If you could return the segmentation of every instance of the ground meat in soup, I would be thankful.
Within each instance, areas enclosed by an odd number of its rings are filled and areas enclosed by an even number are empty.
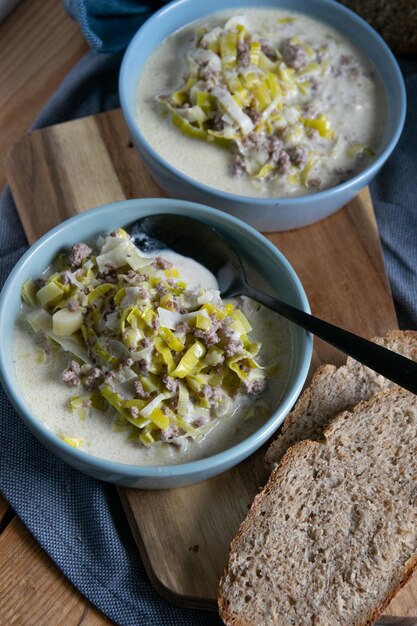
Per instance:
[[[331,187],[358,173],[371,162],[382,143],[386,116],[385,94],[376,72],[367,59],[340,33],[323,23],[300,13],[275,9],[249,9],[244,7],[232,12],[219,13],[189,25],[164,41],[146,63],[137,87],[137,124],[148,142],[162,157],[182,172],[201,183],[229,192],[255,197],[304,195]],[[223,30],[231,17],[229,32],[237,32],[238,14],[246,25],[244,33],[236,42],[234,68],[244,89],[237,93],[247,98],[240,106],[247,131],[243,133],[220,103],[216,105],[204,124],[215,133],[238,132],[239,139],[228,150],[212,141],[198,140],[181,132],[158,102],[170,103],[171,94],[182,89],[191,76],[187,55],[196,54],[198,70],[201,74],[201,90],[214,97],[228,89],[227,77],[215,43],[216,28]],[[264,121],[269,104],[260,105],[245,78],[249,71],[256,77],[258,48],[264,59],[264,66],[278,77],[282,96],[279,108]],[[184,110],[185,119],[192,122],[196,102],[175,104],[177,114]]]

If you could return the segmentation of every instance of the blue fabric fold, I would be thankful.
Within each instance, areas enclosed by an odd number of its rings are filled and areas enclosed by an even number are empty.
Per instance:
[[[169,0],[149,0],[140,2],[133,0],[65,0],[65,5],[68,11],[79,23],[85,38],[92,49],[101,52],[115,52],[125,49],[133,35],[150,15],[156,10],[162,7]]]
[[[390,283],[400,328],[415,328],[417,323],[417,118],[417,61],[407,60],[400,63],[406,82],[408,108],[403,133],[394,151],[370,186],[371,194],[376,216],[388,278]]]
[[[115,489],[80,473],[64,464],[42,447],[23,425],[11,406],[4,392],[0,388],[0,489],[37,541],[80,592],[117,624],[124,626],[214,626],[222,623],[215,613],[175,608],[159,597],[148,581]],[[371,186],[371,191],[387,269],[401,328],[417,328],[417,113],[417,63],[409,62],[402,66],[406,75],[409,107],[403,134],[395,151]],[[97,54],[91,51],[71,71],[34,124],[38,128],[118,107],[117,82],[121,54]],[[119,49],[125,46],[131,34],[161,2],[70,0],[66,3],[81,25],[88,42],[100,51]],[[28,247],[10,191],[6,188],[0,199],[0,288],[14,265]],[[113,25],[117,25],[118,34],[113,38]],[[116,13],[120,20],[112,21]]]

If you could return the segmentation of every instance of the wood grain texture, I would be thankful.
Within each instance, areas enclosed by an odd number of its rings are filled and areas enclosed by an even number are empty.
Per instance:
[[[218,578],[225,564],[229,545],[253,498],[264,482],[263,450],[234,469],[203,483],[179,489],[154,492],[119,489],[120,495],[150,578],[160,593],[173,602],[181,605],[214,608]],[[164,195],[146,171],[138,155],[132,148],[120,110],[31,133],[16,144],[10,153],[7,166],[8,177],[28,239],[33,241],[64,218],[98,204],[131,197],[147,197]],[[268,235],[272,242],[282,250],[296,269],[306,289],[313,313],[367,337],[381,335],[398,325],[383,265],[379,239],[369,195],[366,189],[347,207],[319,223],[300,230]],[[416,615],[415,591],[417,585],[414,580],[396,598],[386,613],[393,616]],[[345,357],[322,342],[316,341],[314,368],[322,361],[341,363]],[[89,146],[82,140],[88,136]]]
[[[397,321],[382,259],[382,251],[369,193],[366,189],[350,202],[348,207],[325,220],[309,227],[284,233],[268,235],[271,240],[288,258],[299,275],[307,293],[312,311],[315,315],[365,337],[383,335],[387,328],[397,328]],[[347,358],[334,348],[317,339],[316,348],[322,361],[340,364]]]
[[[88,49],[77,24],[65,13],[62,0],[25,0],[0,26],[0,190],[5,183],[4,166],[5,158],[9,148],[29,127],[43,106],[71,68]]]
[[[62,0],[24,0],[0,25],[0,190],[5,182],[5,158],[10,147],[28,128],[70,69],[88,49],[76,23],[65,12]],[[61,587],[65,586],[71,603],[73,598],[79,598],[78,592],[70,586],[51,561],[39,548],[35,540],[27,533],[25,565],[36,580],[38,570],[43,576],[48,575],[50,580],[42,597],[34,594],[25,595],[27,590],[22,585],[18,586],[14,599],[13,622],[4,621],[0,609],[0,624],[34,624],[30,617],[33,611],[36,615],[38,605],[46,605],[50,598],[48,587],[59,596]],[[55,604],[56,611],[53,616],[49,613],[48,626],[62,625],[75,626],[82,622],[79,610],[67,613],[65,604],[58,608]],[[7,573],[0,569],[0,598],[7,605],[8,600],[1,587],[6,577],[14,577],[14,571],[20,567],[20,553],[14,552],[13,561],[7,563]],[[4,529],[14,516],[6,501],[0,496],[0,529]],[[84,624],[104,625],[110,623],[95,611],[95,619],[91,621],[91,609],[86,605]],[[2,542],[0,550],[4,550]]]
[[[52,563],[49,558],[35,542],[20,520],[16,516],[0,536],[0,560],[1,582],[0,605],[0,624],[10,626],[16,625],[59,626],[79,625],[88,626],[109,626],[113,623],[106,618],[82,596],[72,586]],[[32,566],[36,555],[36,567]],[[51,576],[51,568],[55,570]]]
[[[154,585],[165,598],[181,606],[211,609],[216,609],[216,592],[219,579],[225,564],[230,544],[254,497],[266,479],[263,458],[263,450],[229,471],[197,485],[159,492],[118,489],[125,510],[134,532],[148,574]]]

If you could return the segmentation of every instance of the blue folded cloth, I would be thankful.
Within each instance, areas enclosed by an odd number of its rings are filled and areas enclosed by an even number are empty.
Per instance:
[[[0,489],[32,534],[71,582],[95,605],[120,626],[198,626],[213,626],[222,624],[217,614],[173,607],[158,596],[149,583],[114,487],[84,476],[61,462],[41,446],[23,425],[0,388],[0,426],[2,437],[0,452]],[[401,327],[417,328],[417,176],[417,110],[410,105],[403,135],[395,151],[371,187],[387,270],[396,305]],[[78,64],[67,77],[35,123],[37,128],[118,107],[117,82],[121,54],[97,54],[91,51]],[[72,12],[79,19],[88,40],[101,51],[125,46],[129,35],[159,2],[138,3],[130,1],[69,0]],[[0,200],[0,288],[14,265],[28,247],[10,192],[6,187]],[[402,66],[407,76],[408,102],[417,102],[417,64],[411,62]],[[113,39],[111,24],[121,24],[129,12],[131,8],[136,25]],[[107,19],[106,15],[114,16],[119,9],[120,20]]]
[[[416,328],[417,320],[417,118],[417,60],[406,59],[399,62],[406,80],[408,109],[403,133],[393,153],[370,186],[371,193],[381,240],[386,268],[394,299],[398,319],[401,328]]]
[[[67,10],[79,23],[86,40],[93,50],[100,52],[116,52],[122,50],[126,47],[133,35],[143,23],[154,11],[167,4],[168,0],[149,0],[145,1],[125,0],[64,0]]]

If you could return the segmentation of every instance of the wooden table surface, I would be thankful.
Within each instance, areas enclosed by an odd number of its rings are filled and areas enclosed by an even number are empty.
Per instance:
[[[88,49],[78,27],[65,12],[62,0],[23,0],[17,8],[0,26],[0,191],[5,183],[5,159],[10,146],[25,133],[41,109],[69,71]],[[94,607],[70,584],[36,542],[8,504],[0,495],[0,626],[108,626],[112,623]]]
[[[10,146],[25,133],[41,109],[66,75],[88,48],[76,23],[65,13],[62,0],[24,0],[17,8],[0,26],[0,190],[5,185],[5,159]],[[87,602],[71,585],[42,550],[4,499],[0,495],[0,626],[77,626],[103,626],[112,623]]]

